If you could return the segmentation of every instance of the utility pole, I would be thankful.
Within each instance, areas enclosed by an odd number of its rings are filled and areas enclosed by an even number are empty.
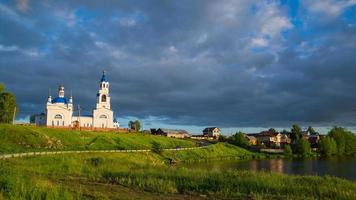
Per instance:
[[[16,105],[14,108],[13,117],[12,123],[13,125],[15,121],[16,111]]]
[[[80,113],[80,108],[81,110],[79,103],[78,105],[78,113],[79,127],[80,132],[81,130],[81,126]]]

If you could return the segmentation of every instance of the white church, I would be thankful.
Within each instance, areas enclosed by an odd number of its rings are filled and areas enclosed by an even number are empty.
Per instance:
[[[105,71],[104,71],[101,78],[99,88],[97,95],[97,100],[95,109],[92,110],[92,115],[88,116],[81,116],[79,111],[77,116],[73,115],[74,108],[73,103],[73,98],[71,95],[69,98],[65,97],[64,86],[60,85],[58,89],[58,97],[52,98],[50,94],[47,100],[46,109],[46,113],[41,114],[34,117],[34,122],[37,125],[51,127],[69,127],[76,128],[101,129],[119,129],[119,124],[114,118],[110,103],[109,86],[109,82],[107,81]]]

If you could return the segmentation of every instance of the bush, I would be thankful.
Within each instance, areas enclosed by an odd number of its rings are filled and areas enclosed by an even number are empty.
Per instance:
[[[90,161],[91,164],[96,167],[103,163],[104,161],[105,160],[101,157],[93,157],[95,158],[91,158]]]
[[[237,133],[233,135],[229,138],[229,143],[230,143],[237,146],[243,147],[245,148],[249,146],[249,142],[247,138],[246,138],[244,133],[240,132]]]
[[[163,152],[163,148],[162,148],[161,144],[155,141],[153,142],[152,143],[151,151],[155,153],[159,154]]]

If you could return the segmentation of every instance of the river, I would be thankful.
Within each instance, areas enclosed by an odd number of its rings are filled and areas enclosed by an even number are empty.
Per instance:
[[[197,163],[184,165],[185,167],[192,168],[200,168],[209,169],[215,171],[227,170],[227,169],[263,171],[280,172],[278,173],[301,175],[317,175],[321,176],[325,175],[329,175],[356,181],[356,157],[334,157],[336,158],[324,159],[319,158],[297,159],[272,159],[258,160],[236,161],[216,161],[204,163]]]

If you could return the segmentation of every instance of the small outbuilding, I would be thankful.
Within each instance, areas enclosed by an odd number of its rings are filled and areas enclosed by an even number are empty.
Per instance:
[[[155,135],[160,135],[168,137],[177,138],[187,138],[191,137],[191,133],[190,135],[186,130],[176,129],[168,129],[161,128],[157,129],[151,129],[151,133]]]

